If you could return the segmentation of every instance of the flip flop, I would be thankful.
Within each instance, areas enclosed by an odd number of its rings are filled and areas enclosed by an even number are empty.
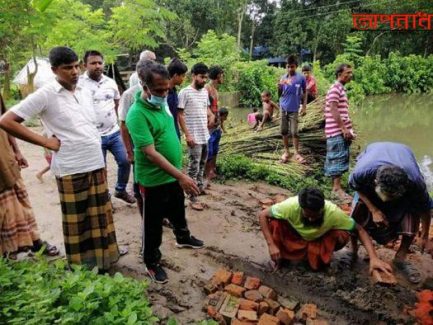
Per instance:
[[[129,253],[129,251],[128,247],[124,246],[120,246],[122,247],[119,247],[119,255],[122,256],[123,256]]]
[[[191,202],[190,205],[191,208],[197,211],[203,211],[204,209],[204,205],[202,203],[196,202]]]
[[[396,271],[398,271],[403,274],[406,279],[411,283],[413,284],[417,284],[422,281],[421,280],[421,274],[418,270],[414,265],[407,261],[398,261],[394,260],[393,263],[394,268],[395,267]]]
[[[42,248],[42,254],[48,256],[55,256],[59,255],[60,251],[59,250],[56,246],[50,244],[46,241],[41,241],[37,244],[35,244],[31,247],[31,251],[35,253],[40,251]]]

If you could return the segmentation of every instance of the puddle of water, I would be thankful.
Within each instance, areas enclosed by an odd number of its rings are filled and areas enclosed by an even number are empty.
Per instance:
[[[411,147],[420,165],[430,191],[433,190],[433,165],[432,161],[433,153],[433,110],[432,106],[433,98],[433,94],[427,95],[409,95],[393,94],[391,95],[385,95],[368,97],[363,102],[356,110],[352,111],[352,118],[355,124],[357,131],[361,136],[361,146],[365,147],[368,143],[380,141],[390,141],[403,143]],[[228,125],[236,125],[240,123],[246,123],[247,116],[252,110],[248,108],[234,108],[230,110],[229,121]]]

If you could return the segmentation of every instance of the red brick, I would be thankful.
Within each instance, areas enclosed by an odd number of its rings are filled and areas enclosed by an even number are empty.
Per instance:
[[[253,301],[245,299],[240,299],[240,304],[239,309],[242,310],[250,310],[257,311],[259,307],[259,304]]]
[[[280,325],[280,322],[278,318],[269,314],[266,313],[262,315],[261,316],[259,320],[258,325]]]
[[[217,290],[218,292],[218,288],[215,284],[211,283],[208,283],[208,284],[204,286],[204,290],[207,295],[212,294],[216,292]]]
[[[232,278],[231,283],[234,284],[241,286],[242,286],[244,278],[244,273],[242,272],[234,272]]]
[[[230,294],[236,297],[242,297],[242,296],[246,289],[240,286],[234,284],[230,284],[226,286],[225,286],[224,290]]]
[[[265,302],[269,305],[269,309],[268,313],[273,314],[275,314],[278,310],[280,308],[280,304],[276,301],[271,299],[265,299]]]
[[[263,297],[258,290],[249,290],[244,293],[244,297],[249,300],[251,300],[255,302],[258,302],[263,300]]]
[[[217,311],[214,306],[207,306],[207,314],[211,317],[213,318],[217,313]]]
[[[315,319],[317,316],[317,306],[314,304],[306,304],[302,306],[300,312],[301,317],[305,320],[310,319]]]
[[[221,314],[217,313],[213,319],[219,324],[217,325],[226,325],[228,324],[224,317]]]
[[[375,270],[372,273],[373,281],[375,284],[378,283],[383,285],[392,286],[397,284],[397,281],[394,275],[390,274],[391,275],[386,274],[386,273]]]
[[[205,308],[204,310],[206,311],[208,306],[214,307],[218,312],[226,298],[227,295],[228,294],[220,291],[216,292],[216,293],[208,295],[205,300],[204,307]]]
[[[277,293],[271,288],[263,285],[259,287],[259,291],[263,296],[265,298],[271,299],[273,300],[277,300]]]
[[[217,286],[219,286],[226,285],[230,283],[232,277],[232,273],[225,269],[219,269],[214,275],[211,280],[211,283]]]
[[[264,301],[263,301],[259,303],[258,314],[261,315],[269,311],[269,307],[270,308],[268,303]]]
[[[278,318],[283,325],[290,325],[294,322],[295,318],[295,313],[292,311],[287,309],[281,308],[280,308],[276,314],[275,316]]]
[[[239,308],[239,298],[231,296],[232,295],[227,295],[227,296],[220,310],[220,314],[224,316],[227,320],[235,318]]]
[[[307,319],[306,324],[307,325],[329,325],[328,321],[319,319],[314,319],[316,320],[311,319]]]
[[[256,321],[258,320],[257,313],[256,311],[246,310],[239,310],[238,313],[237,317],[239,320],[246,321]]]
[[[249,290],[255,290],[259,288],[261,283],[260,279],[255,277],[247,277],[245,282],[244,287]]]
[[[242,321],[235,318],[233,319],[232,319],[230,324],[233,325],[255,325],[258,323],[255,321],[256,322]]]

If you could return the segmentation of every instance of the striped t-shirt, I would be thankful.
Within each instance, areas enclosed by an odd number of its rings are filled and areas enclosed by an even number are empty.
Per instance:
[[[180,91],[178,96],[179,100],[178,108],[184,111],[186,126],[194,140],[196,144],[207,144],[209,137],[207,112],[209,105],[209,96],[208,91],[204,88],[197,90],[191,86],[188,86]]]
[[[331,113],[331,103],[337,103],[340,116],[345,126],[348,130],[352,130],[352,123],[349,116],[348,104],[348,100],[345,88],[338,80],[331,87],[328,92],[326,97],[325,116],[325,133],[327,138],[336,136],[342,134],[342,131],[333,117]]]

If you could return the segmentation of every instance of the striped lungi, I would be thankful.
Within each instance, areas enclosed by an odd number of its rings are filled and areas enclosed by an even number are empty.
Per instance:
[[[60,196],[62,212],[62,216],[64,240],[66,255],[69,263],[74,264],[83,264],[91,268],[96,266],[101,270],[108,270],[112,264],[118,260],[119,254],[113,220],[111,203],[109,199],[107,186],[104,169],[100,169],[95,171],[77,174],[61,177],[57,177],[57,184]]]
[[[349,170],[350,142],[344,139],[343,135],[338,135],[333,137],[327,138],[327,150],[325,164],[325,175],[330,177],[335,176],[340,176],[344,173]]]
[[[37,226],[33,212],[23,180],[19,178],[13,188],[4,191],[0,193],[0,257],[6,253],[18,252],[21,248],[28,247],[32,247],[34,241],[38,241],[40,238],[38,231]]]
[[[372,214],[364,202],[360,200],[358,194],[356,194],[352,204],[353,208],[351,216],[356,222],[358,224],[363,227],[372,238],[379,244],[384,245],[393,240],[397,239],[399,235],[402,235],[410,237],[414,237],[417,233],[419,229],[420,220],[420,216],[414,214],[407,211],[396,211],[398,219],[396,215],[390,216],[382,211],[389,220],[396,220],[396,222],[389,222],[389,226],[376,225],[373,221]]]
[[[350,234],[348,231],[340,230],[331,230],[321,237],[315,240],[310,241],[304,240],[286,220],[271,219],[269,226],[272,237],[275,244],[279,249],[282,258],[288,260],[296,261],[307,260],[310,266],[313,270],[318,270],[319,268],[330,264],[333,252],[343,248],[348,242],[350,238]]]

